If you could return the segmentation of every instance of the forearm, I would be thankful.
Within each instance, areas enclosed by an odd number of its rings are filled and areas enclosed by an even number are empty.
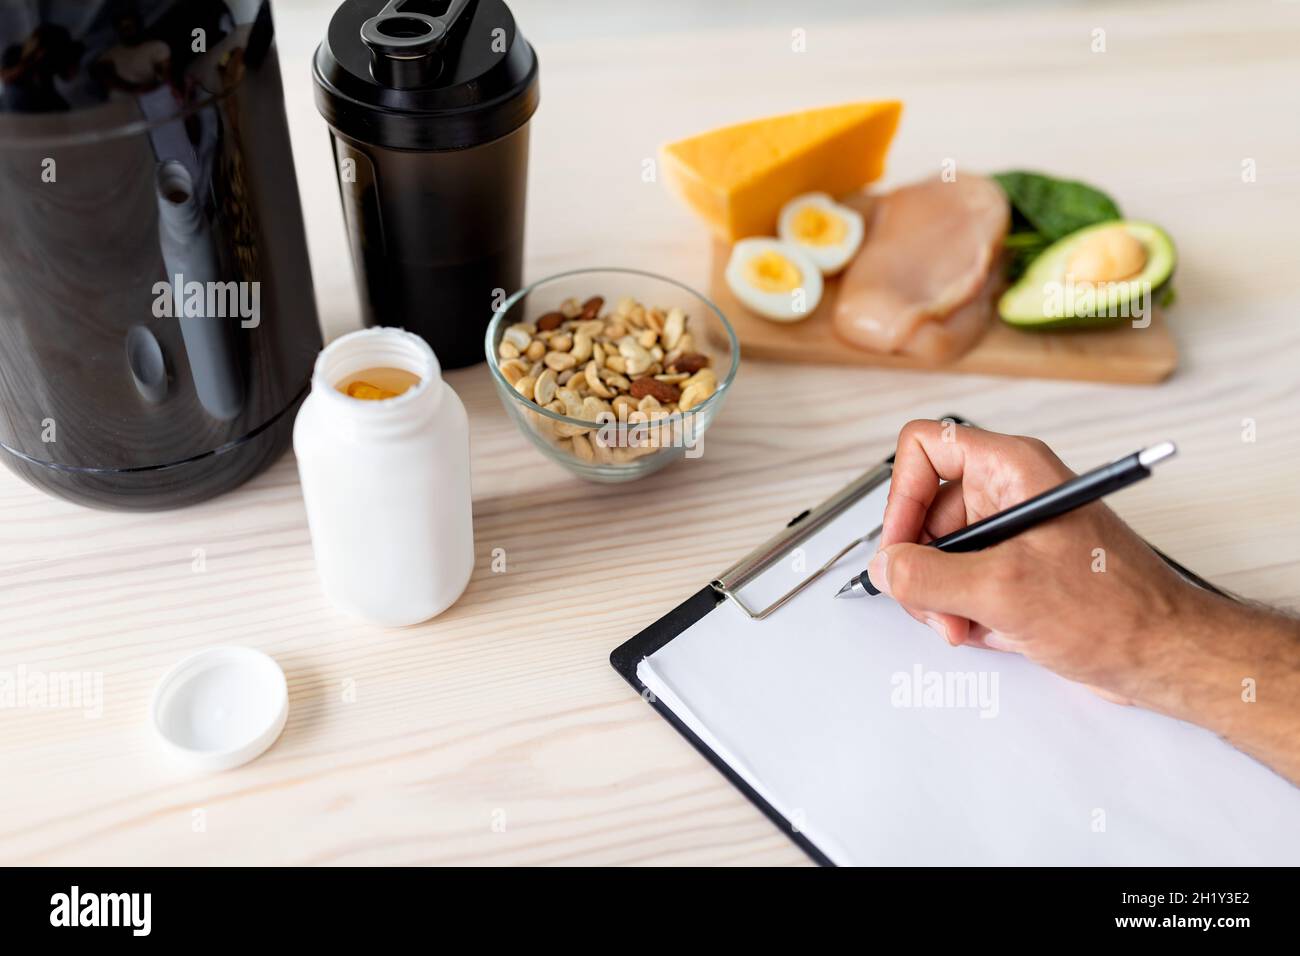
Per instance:
[[[1167,639],[1168,653],[1151,668],[1140,699],[1150,707],[1208,728],[1300,786],[1300,620],[1273,611],[1238,603],[1200,592],[1172,622]]]

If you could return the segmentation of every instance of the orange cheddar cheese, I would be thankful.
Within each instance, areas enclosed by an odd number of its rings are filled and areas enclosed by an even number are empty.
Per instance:
[[[898,124],[902,106],[897,100],[853,103],[798,112],[733,125],[668,144],[661,150],[666,178],[692,208],[725,240],[733,241],[750,236],[775,234],[778,212],[787,201],[803,193],[819,191],[838,197],[855,191],[882,175],[885,157]]]

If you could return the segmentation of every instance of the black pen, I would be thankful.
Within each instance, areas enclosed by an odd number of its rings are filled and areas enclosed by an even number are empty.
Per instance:
[[[1149,476],[1151,466],[1174,455],[1177,450],[1173,442],[1166,441],[1092,470],[1067,481],[1022,503],[930,542],[929,546],[948,552],[972,552],[993,546],[1035,526],[1087,504]],[[881,593],[869,580],[866,569],[837,591],[836,597],[862,597]]]

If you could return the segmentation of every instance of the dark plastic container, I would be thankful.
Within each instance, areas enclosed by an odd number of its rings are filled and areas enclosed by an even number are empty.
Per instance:
[[[86,505],[143,510],[170,508],[199,501],[235,487],[284,452],[321,343],[269,3],[262,0],[87,0],[77,3],[0,3],[0,459],[33,485]]]
[[[482,362],[482,339],[495,306],[521,286],[529,123],[538,103],[538,64],[534,51],[519,32],[503,0],[348,0],[336,12],[314,59],[317,105],[331,129],[342,202],[359,284],[365,325],[401,326],[426,338],[445,369]]]

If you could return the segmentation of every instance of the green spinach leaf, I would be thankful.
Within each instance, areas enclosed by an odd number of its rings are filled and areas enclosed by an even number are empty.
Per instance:
[[[1016,219],[1024,223],[1050,243],[1084,227],[1100,222],[1122,218],[1121,211],[1113,199],[1099,190],[1081,182],[1059,179],[1038,173],[1023,171],[1007,171],[993,177],[1003,188],[1011,202]]]

